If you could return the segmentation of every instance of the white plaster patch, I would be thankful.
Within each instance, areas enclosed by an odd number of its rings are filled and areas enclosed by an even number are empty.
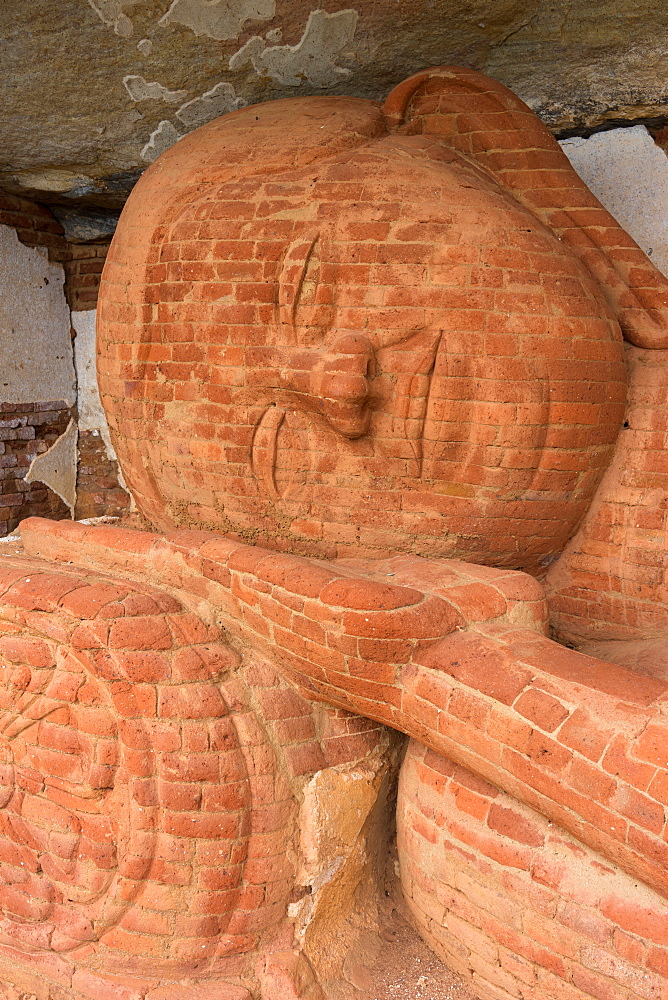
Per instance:
[[[138,102],[145,100],[159,100],[168,103],[177,103],[183,100],[189,93],[185,90],[172,91],[157,82],[147,82],[144,77],[137,75],[128,75],[123,78],[123,82],[130,97],[133,101]]]
[[[72,312],[72,324],[76,332],[74,343],[74,358],[77,380],[78,427],[81,432],[86,431],[98,432],[103,439],[108,457],[116,461],[116,456],[111,440],[105,413],[102,406],[98,386],[96,366],[96,310]]]
[[[175,22],[189,28],[197,35],[207,35],[217,41],[237,38],[247,20],[266,20],[274,16],[276,7],[275,0],[173,0],[169,9],[159,22],[163,27]]]
[[[176,113],[176,117],[190,130],[194,129],[219,116],[230,112],[248,104],[243,98],[237,96],[233,86],[225,82],[221,82],[200,96],[184,104]]]
[[[42,482],[57,494],[68,506],[73,518],[76,502],[77,452],[78,432],[76,423],[71,419],[66,430],[47,451],[35,458],[31,464],[25,477],[26,482]]]
[[[147,38],[144,38],[139,41],[137,45],[137,49],[142,55],[146,57],[150,55],[153,48],[153,44],[151,40]]]
[[[132,6],[138,0],[88,0],[90,5],[100,18],[106,25],[111,26],[116,34],[122,37],[130,37],[133,32],[133,26],[131,21],[123,11],[124,7]]]
[[[51,263],[39,249],[23,246],[12,227],[0,226],[0,400],[4,402],[43,402],[63,400],[70,406],[76,401],[75,378],[70,330],[70,314],[64,295],[64,273],[62,265]]]
[[[647,254],[660,271],[668,276],[668,157],[655,143],[645,127],[640,125],[597,133],[588,139],[578,138],[562,140],[560,145],[576,171],[604,206]]]
[[[153,162],[160,155],[174,144],[181,137],[171,122],[167,120],[163,120],[153,132],[140,153],[141,158],[147,162]]]
[[[347,9],[331,14],[319,9],[310,13],[302,38],[295,46],[266,46],[266,41],[259,36],[252,36],[229,60],[229,69],[238,70],[251,63],[258,75],[267,75],[280,85],[294,87],[306,82],[317,88],[327,88],[351,76],[351,70],[337,65],[337,61],[343,56],[353,41],[359,14],[353,9]]]

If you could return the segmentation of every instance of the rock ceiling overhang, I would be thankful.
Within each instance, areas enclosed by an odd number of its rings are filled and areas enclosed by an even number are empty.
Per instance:
[[[299,0],[39,0],[31,5],[10,0],[0,10],[3,122],[0,187],[49,203],[118,210],[144,167],[168,145],[209,119],[244,105],[289,96],[327,93],[382,99],[399,80],[428,65],[459,64],[487,72],[517,92],[558,136],[589,133],[618,123],[641,122],[659,127],[668,123],[668,88],[663,70],[668,8],[657,0],[611,0],[596,4],[583,0],[548,3],[532,0],[354,0],[329,0],[322,9]]]

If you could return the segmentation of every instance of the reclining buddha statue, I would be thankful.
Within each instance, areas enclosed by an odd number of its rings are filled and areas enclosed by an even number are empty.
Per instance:
[[[396,808],[400,879],[411,918],[424,939],[480,1000],[668,1000],[668,546],[668,282],[586,188],[539,119],[508,89],[472,70],[444,67],[420,72],[395,88],[383,104],[340,96],[279,100],[237,110],[185,136],[145,171],[123,212],[103,274],[98,321],[98,376],[113,443],[146,530],[32,519],[22,522],[23,553],[0,564],[0,978],[41,998],[148,1000],[322,999],[354,939],[364,868],[316,927],[304,915],[324,886],[336,884],[341,858],[314,873],[314,782],[348,781],[354,818],[356,778],[367,773],[374,796],[388,796],[389,759],[403,749]]]

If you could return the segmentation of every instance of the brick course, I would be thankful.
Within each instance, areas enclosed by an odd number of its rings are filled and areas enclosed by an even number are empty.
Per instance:
[[[65,288],[69,306],[74,311],[84,311],[96,309],[101,276],[104,264],[109,248],[109,241],[91,244],[68,244],[68,256],[64,263],[66,277]]]
[[[325,98],[269,102],[212,123],[173,146],[135,186],[107,259],[100,312],[101,392],[129,482],[142,513],[161,530],[197,525],[277,548],[322,557],[381,557],[388,551],[413,551],[538,571],[560,551],[590,504],[622,423],[626,377],[619,324],[608,300],[576,252],[537,219],[539,197],[530,183],[553,185],[552,197],[572,210],[591,197],[546,129],[510,94],[515,110],[497,106],[498,129],[477,138],[493,144],[509,128],[512,144],[543,145],[560,167],[553,174],[480,173],[464,148],[482,113],[440,138],[419,104],[409,115],[411,128],[396,130],[373,102]],[[245,154],[252,135],[261,134],[266,155],[249,162]],[[626,247],[627,237],[608,216],[609,231]],[[443,106],[455,98],[442,80]]]
[[[398,817],[398,836],[404,892],[415,921],[426,938],[471,985],[477,996],[492,1000],[544,1000],[588,1000],[591,996],[608,1000],[662,1000],[667,994],[665,974],[668,945],[666,899],[570,837],[546,819],[493,786],[476,796],[479,807],[474,811],[461,802],[454,777],[444,776],[437,757],[415,742],[411,743],[401,772]]]
[[[104,516],[121,516],[129,510],[130,498],[126,491],[120,487],[118,477],[118,463],[108,457],[102,436],[91,431],[80,431],[78,440],[79,458],[77,473],[77,500],[74,517],[81,519]]]
[[[244,996],[227,979],[244,972],[248,978],[260,941],[278,933],[295,880],[294,846],[300,789],[316,769],[361,760],[386,745],[382,726],[339,710],[316,706],[302,697],[260,656],[239,658],[222,639],[220,633],[163,590],[39,559],[4,557],[0,566],[0,656],[3,666],[0,707],[20,721],[33,699],[30,691],[42,691],[41,723],[26,742],[6,731],[2,793],[28,763],[38,777],[7,809],[20,815],[20,830],[0,835],[0,852],[6,864],[0,886],[0,923],[16,944],[10,949],[0,943],[0,959],[13,951],[26,979],[43,990],[58,982],[69,1000],[112,994],[116,983],[141,999],[164,980],[207,972],[212,985],[224,974],[217,996]],[[33,870],[33,855],[40,858],[42,876],[16,880],[7,867],[21,863]],[[80,949],[75,963],[67,953]]]
[[[0,225],[10,226],[15,230],[20,241],[27,246],[45,248],[48,252],[49,260],[63,265],[65,272],[65,295],[72,310],[86,310],[96,308],[101,273],[109,246],[109,241],[92,244],[74,244],[66,240],[62,227],[47,207],[17,195],[0,192]]]
[[[25,476],[31,463],[37,455],[45,452],[66,429],[75,409],[68,407],[62,400],[37,403],[0,403],[0,535],[10,534],[23,519],[32,516],[48,517],[58,519],[70,516],[69,509],[60,498],[41,482],[26,483]]]
[[[341,98],[267,103],[213,123],[174,146],[137,186],[104,270],[102,318],[102,392],[140,508],[166,534],[30,519],[22,527],[27,557],[0,565],[7,711],[21,710],[0,763],[0,794],[17,818],[7,837],[0,895],[18,966],[72,991],[145,1000],[155,974],[211,976],[309,998],[319,993],[284,915],[293,893],[296,804],[310,774],[377,751],[386,725],[411,737],[398,797],[401,876],[417,927],[483,1000],[668,1000],[668,815],[665,638],[652,533],[664,528],[655,511],[662,463],[660,363],[634,371],[634,430],[646,462],[636,480],[629,442],[607,474],[627,397],[621,327],[638,352],[666,346],[665,282],[579,181],[541,124],[512,93],[471,71],[441,69],[418,75],[395,90],[384,106]],[[572,546],[574,578],[553,590],[561,628],[592,616],[580,638],[622,639],[623,649],[600,658],[555,643],[543,588],[515,566],[539,573],[559,555],[602,483],[603,500],[583,524],[587,560]],[[639,531],[627,538],[616,504],[631,511]],[[642,490],[606,497],[622,475]],[[17,847],[45,859],[19,872]],[[261,140],[265,154],[253,161],[242,154]],[[98,263],[76,271],[94,282]],[[125,849],[117,857],[113,814]],[[659,646],[628,647],[648,636]]]
[[[244,643],[266,654],[304,695],[399,729],[417,741],[405,767],[399,808],[404,878],[414,915],[427,940],[487,998],[552,996],[577,1000],[608,990],[609,1000],[630,1000],[633,994],[665,1000],[661,922],[666,912],[666,808],[661,791],[668,737],[659,707],[666,697],[667,683],[564,648],[546,638],[546,608],[533,583],[521,574],[455,562],[431,562],[405,556],[369,564],[359,560],[354,571],[247,546],[212,533],[185,530],[166,537],[125,530],[32,520],[23,525],[26,548],[51,560],[97,566],[175,587],[218,608],[227,629]],[[293,778],[327,765],[327,751],[314,739],[305,702],[287,688],[266,700],[279,739],[302,740],[285,748],[285,773]],[[249,679],[264,702],[263,688],[275,680],[270,668],[259,663]],[[359,655],[359,643],[375,641],[374,659]],[[482,572],[478,582],[486,600],[478,600],[472,577]],[[619,768],[621,738],[629,766]],[[513,932],[504,913],[523,923]],[[597,885],[607,889],[594,900],[590,896]],[[503,598],[504,591],[529,600]]]

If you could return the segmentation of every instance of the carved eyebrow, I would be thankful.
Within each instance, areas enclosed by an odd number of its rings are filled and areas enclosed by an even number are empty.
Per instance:
[[[311,262],[316,262],[319,266],[319,255],[320,233],[316,232],[308,235],[302,235],[290,244],[286,251],[277,276],[278,293],[277,298],[277,322],[286,341],[297,345],[297,313],[303,297],[305,279]],[[318,285],[319,272],[316,276],[316,285]]]

